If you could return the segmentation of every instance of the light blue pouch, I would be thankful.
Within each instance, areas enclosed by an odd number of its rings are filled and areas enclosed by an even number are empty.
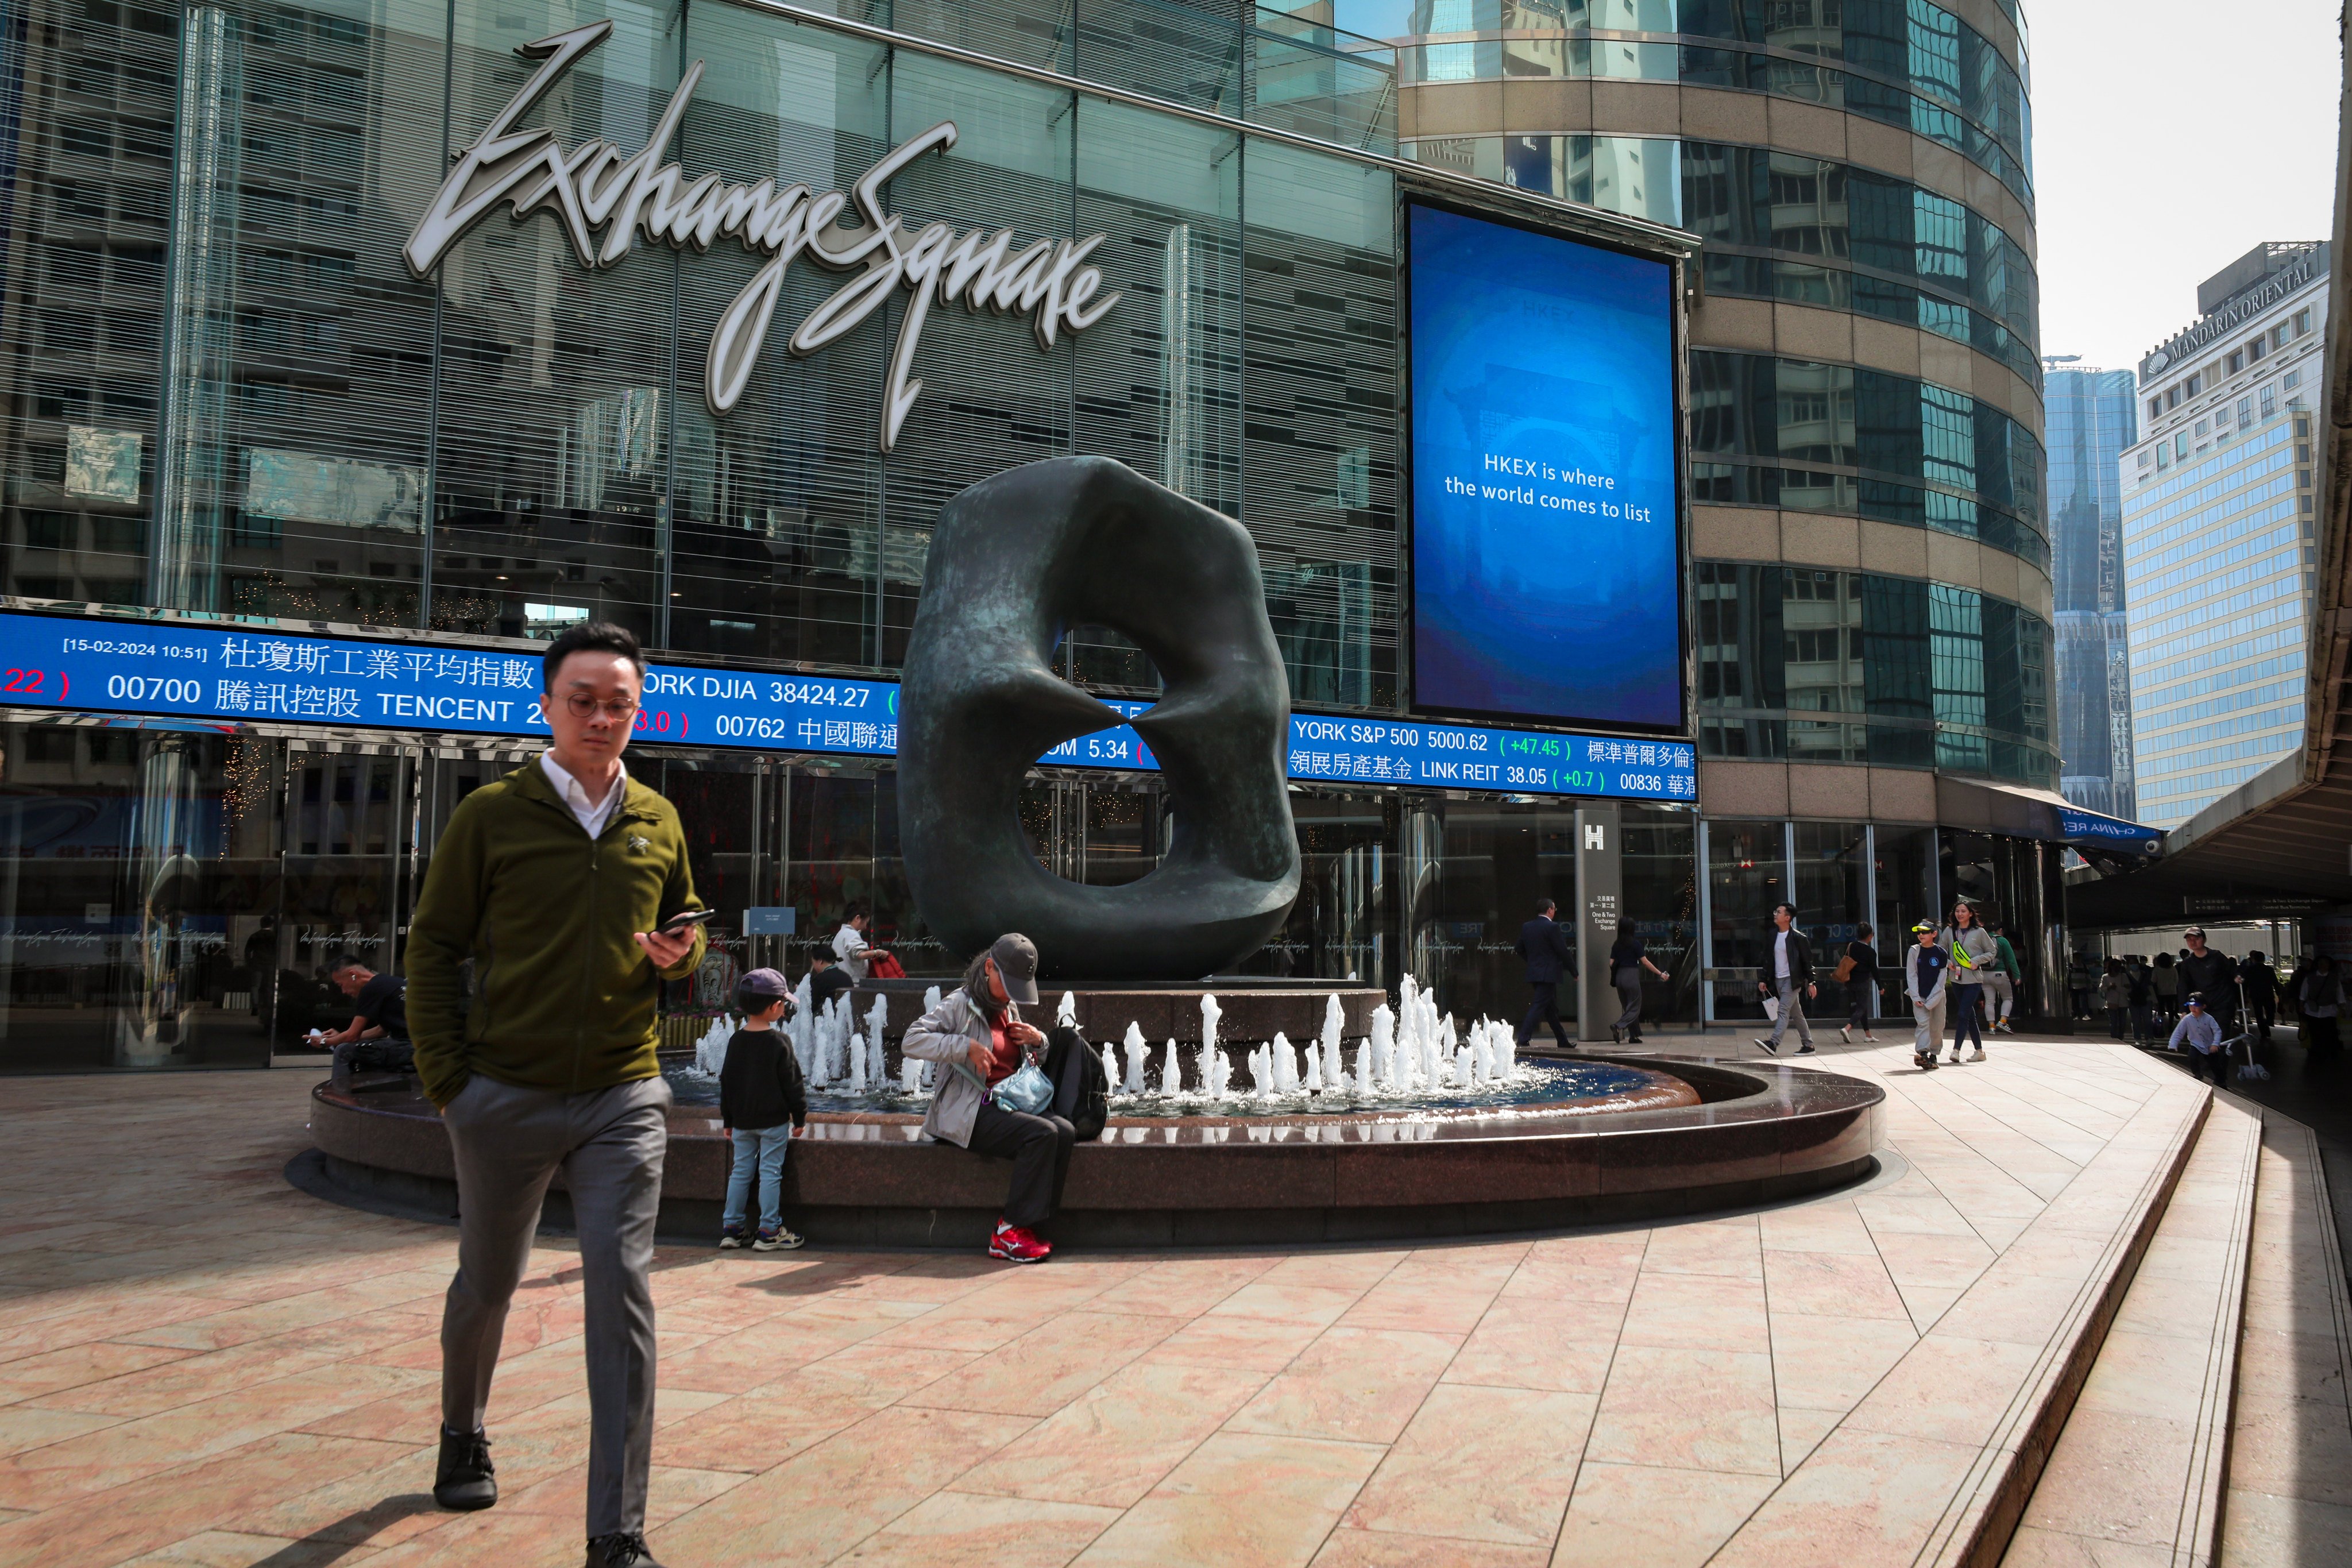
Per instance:
[[[1008,1110],[1031,1114],[1040,1114],[1053,1103],[1055,1087],[1052,1079],[1034,1062],[1028,1062],[1016,1071],[993,1086],[992,1092],[994,1102]]]

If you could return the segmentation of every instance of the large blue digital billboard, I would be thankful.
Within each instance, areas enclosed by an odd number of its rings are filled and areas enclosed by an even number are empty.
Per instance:
[[[1416,709],[1675,731],[1685,725],[1672,268],[1667,264],[1414,202],[1408,205],[1413,697]]]

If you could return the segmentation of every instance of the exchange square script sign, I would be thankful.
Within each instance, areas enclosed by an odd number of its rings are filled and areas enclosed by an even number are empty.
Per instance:
[[[911,374],[917,345],[931,303],[1029,314],[1040,349],[1050,349],[1064,328],[1076,333],[1103,319],[1121,296],[1102,293],[1103,274],[1087,260],[1107,236],[1038,240],[1016,251],[1012,230],[963,229],[934,221],[908,237],[901,218],[882,210],[880,189],[898,170],[958,140],[955,123],[944,121],[909,139],[868,168],[846,195],[764,179],[740,185],[709,173],[694,178],[663,158],[706,68],[698,60],[684,74],[646,145],[633,154],[601,138],[567,150],[549,128],[517,126],[561,77],[613,31],[609,18],[519,47],[518,53],[544,63],[463,152],[404,250],[410,270],[424,279],[472,227],[505,202],[518,223],[543,207],[559,216],[583,267],[611,268],[627,256],[639,234],[698,252],[729,237],[768,260],[724,310],[713,333],[704,388],[710,409],[723,416],[738,403],[764,343],[786,271],[796,255],[853,277],[799,323],[787,342],[793,355],[810,355],[853,331],[904,286],[912,296],[898,330],[886,383],[878,445],[890,451],[923,384]],[[845,214],[862,221],[855,229],[837,226]]]

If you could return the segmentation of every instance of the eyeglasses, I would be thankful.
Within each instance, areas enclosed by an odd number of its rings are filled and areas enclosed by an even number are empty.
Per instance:
[[[567,711],[575,718],[587,720],[601,710],[605,717],[616,722],[626,722],[640,706],[636,699],[622,698],[600,700],[586,693],[573,692],[565,697],[564,705]]]

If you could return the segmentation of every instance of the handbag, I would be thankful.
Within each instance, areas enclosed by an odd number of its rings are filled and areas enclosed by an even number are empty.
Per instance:
[[[1833,979],[1840,984],[1846,984],[1852,980],[1855,967],[1855,959],[1850,952],[1841,958],[1833,973]]]
[[[1054,1082],[1034,1062],[1024,1062],[1022,1068],[992,1087],[991,1093],[994,1102],[1005,1109],[1033,1115],[1041,1113],[1053,1104],[1055,1089]]]

